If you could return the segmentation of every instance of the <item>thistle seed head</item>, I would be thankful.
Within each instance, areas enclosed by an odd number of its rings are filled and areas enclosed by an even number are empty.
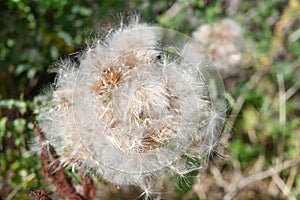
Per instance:
[[[187,165],[187,159],[202,160],[208,156],[218,144],[223,125],[225,108],[222,101],[223,89],[222,83],[218,74],[204,54],[200,46],[189,38],[177,32],[159,28],[152,28],[145,24],[140,24],[135,21],[116,30],[111,30],[104,40],[98,40],[79,57],[79,67],[75,67],[75,63],[67,60],[61,63],[51,97],[45,104],[41,112],[43,119],[39,124],[49,140],[61,156],[61,162],[66,166],[77,166],[82,168],[86,173],[91,172],[100,177],[119,186],[126,185],[135,185],[144,189],[147,194],[155,189],[157,179],[163,179],[175,173],[181,175],[200,169],[202,163],[197,162]],[[203,53],[195,55],[195,50]]]
[[[242,63],[244,41],[243,36],[243,32],[241,26],[236,22],[230,18],[226,18],[216,23],[210,24],[206,24],[202,25],[192,34],[193,38],[201,43],[205,48],[208,55],[212,58],[215,63],[217,68],[225,75],[229,75],[236,71],[237,66]]]

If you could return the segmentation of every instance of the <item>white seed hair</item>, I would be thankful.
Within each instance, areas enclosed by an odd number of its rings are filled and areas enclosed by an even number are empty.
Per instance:
[[[79,66],[75,67],[76,63],[69,61],[63,61],[60,65],[51,97],[43,106],[41,113],[43,118],[40,122],[40,126],[48,139],[58,152],[60,159],[64,166],[79,167],[86,173],[91,173],[119,186],[136,185],[145,191],[145,196],[159,190],[155,187],[157,180],[167,178],[174,173],[182,176],[196,170],[203,168],[196,162],[191,166],[187,167],[186,162],[188,158],[203,160],[218,143],[224,119],[224,110],[215,107],[207,80],[214,77],[206,77],[204,72],[205,68],[212,68],[203,55],[193,53],[196,47],[192,42],[188,42],[180,47],[173,45],[176,51],[172,52],[169,44],[169,52],[163,48],[164,42],[160,33],[165,33],[166,30],[150,27],[146,24],[142,24],[133,19],[129,24],[120,26],[118,30],[111,30],[102,41],[96,40],[79,58]]]

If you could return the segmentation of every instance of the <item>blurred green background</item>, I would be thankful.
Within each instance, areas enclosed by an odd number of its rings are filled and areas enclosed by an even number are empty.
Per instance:
[[[172,199],[300,199],[300,152],[300,2],[296,0],[274,0],[266,1],[226,0],[222,1],[192,0],[163,1],[155,0],[136,1],[106,0],[102,1],[90,0],[85,1],[79,0],[68,1],[64,0],[1,0],[0,15],[0,199],[33,199],[27,195],[32,190],[46,189],[51,194],[56,192],[40,173],[41,162],[32,147],[35,143],[35,134],[32,130],[32,123],[36,114],[35,106],[38,102],[37,96],[48,88],[54,80],[55,74],[48,73],[58,60],[73,56],[75,52],[83,49],[101,28],[117,24],[123,14],[139,13],[142,21],[153,25],[177,30],[189,35],[202,24],[211,23],[230,16],[241,25],[244,31],[245,47],[243,59],[238,71],[224,78],[228,108],[228,119],[227,128],[231,133],[226,156],[213,160],[203,172],[200,184],[190,180],[190,184],[181,184],[181,189],[174,186]],[[110,199],[127,199],[117,189],[109,192],[117,194]]]

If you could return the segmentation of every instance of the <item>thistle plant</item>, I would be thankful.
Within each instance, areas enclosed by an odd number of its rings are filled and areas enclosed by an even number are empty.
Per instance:
[[[212,24],[203,24],[192,34],[193,38],[202,44],[206,50],[207,54],[212,58],[217,68],[221,71],[223,75],[227,75],[231,74],[236,71],[237,67],[241,64],[243,55],[243,48],[244,44],[243,33],[241,26],[236,22],[229,18],[227,18]]]
[[[147,24],[139,23],[138,19],[134,18],[127,24],[122,24],[118,27],[107,32],[105,37],[95,39],[89,47],[78,56],[78,62],[67,60],[61,62],[57,72],[57,76],[51,92],[41,111],[42,119],[39,123],[49,142],[53,145],[60,156],[60,162],[65,166],[79,168],[85,172],[94,175],[119,186],[137,186],[144,190],[146,197],[158,190],[157,182],[177,174],[183,176],[193,171],[199,171],[207,159],[215,150],[219,142],[223,126],[225,108],[223,98],[223,85],[217,71],[204,53],[204,49],[190,38],[177,32],[160,28],[149,27]]]

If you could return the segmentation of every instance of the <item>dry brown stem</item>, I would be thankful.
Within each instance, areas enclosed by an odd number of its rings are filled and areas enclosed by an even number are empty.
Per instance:
[[[245,177],[241,179],[235,184],[230,186],[227,191],[228,191],[226,195],[225,195],[223,199],[226,200],[232,199],[237,193],[248,185],[260,180],[271,177],[281,172],[281,171],[294,166],[299,165],[300,161],[300,158],[294,158],[296,159],[288,160],[264,171],[253,174],[247,177]]]
[[[95,188],[91,180],[87,177],[83,177],[82,183],[85,197],[78,193],[75,189],[72,183],[72,178],[65,173],[59,162],[58,157],[56,153],[54,148],[48,143],[44,134],[39,128],[37,122],[33,122],[34,127],[33,128],[37,135],[42,148],[40,157],[42,161],[42,174],[47,177],[51,179],[56,188],[56,192],[61,196],[73,200],[78,200],[93,199],[95,196]],[[47,200],[51,198],[46,195],[44,189],[40,192],[34,192],[30,194],[36,199],[43,199]]]
[[[31,191],[29,195],[29,196],[33,196],[34,198],[34,200],[51,200],[51,199],[44,190],[40,190],[42,191]]]

